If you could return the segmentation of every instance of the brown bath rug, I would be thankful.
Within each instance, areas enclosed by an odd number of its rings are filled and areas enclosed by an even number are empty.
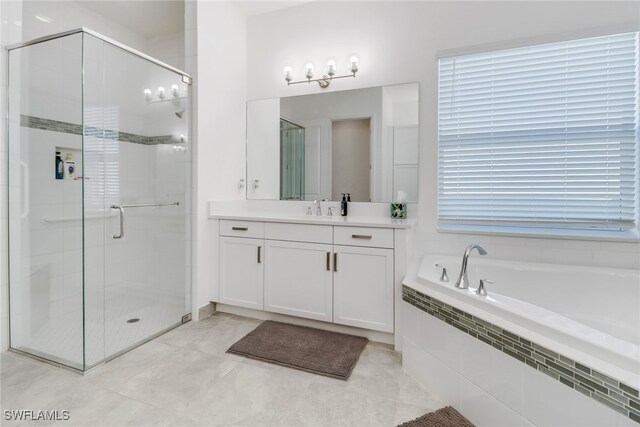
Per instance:
[[[344,380],[348,379],[368,341],[366,338],[339,333],[313,328],[272,321],[265,321],[255,329],[230,347],[226,352],[238,355],[330,377]]]
[[[401,424],[397,427],[475,427],[474,425],[451,406],[448,406],[426,414],[413,420]]]

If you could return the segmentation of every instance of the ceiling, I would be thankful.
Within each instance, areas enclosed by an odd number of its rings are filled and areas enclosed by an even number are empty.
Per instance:
[[[101,0],[96,1],[78,1],[85,7],[127,28],[132,29],[138,34],[145,38],[152,38],[159,35],[184,31],[184,1],[178,0],[153,0],[141,1]]]
[[[77,0],[80,4],[98,14],[127,28],[134,28],[136,33],[147,39],[164,34],[179,32],[184,30],[184,0],[140,0],[136,1],[110,0]],[[233,4],[246,16],[253,16],[267,13],[299,5],[314,0],[285,0],[281,1],[261,0],[233,0]]]

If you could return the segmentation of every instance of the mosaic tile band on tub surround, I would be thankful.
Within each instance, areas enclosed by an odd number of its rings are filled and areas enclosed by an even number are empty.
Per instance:
[[[146,145],[174,144],[184,142],[172,135],[146,136],[124,132],[120,132],[96,127],[85,126],[85,135],[89,136],[100,137],[104,134],[107,139],[116,139],[121,142],[125,142]],[[78,135],[82,135],[82,125],[66,122],[48,119],[25,115],[21,115],[21,126],[36,129],[52,131]]]
[[[609,407],[636,422],[640,423],[640,396],[638,390],[566,357],[450,305],[403,285],[402,294],[404,301],[473,337],[549,376],[567,386]]]

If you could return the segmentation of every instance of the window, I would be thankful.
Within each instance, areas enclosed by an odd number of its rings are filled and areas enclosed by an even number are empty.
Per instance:
[[[83,153],[84,173],[90,177],[83,181],[84,205],[85,213],[99,214],[105,212],[110,213],[110,206],[120,203],[120,174],[119,167],[120,163],[119,144],[119,110],[117,106],[92,107],[86,106],[83,119],[84,123]]]
[[[622,34],[445,58],[439,59],[438,120],[439,157],[438,162],[438,214],[440,228],[511,231],[515,229],[544,234],[575,230],[575,235],[609,231],[622,236],[636,232],[638,216],[638,32]]]

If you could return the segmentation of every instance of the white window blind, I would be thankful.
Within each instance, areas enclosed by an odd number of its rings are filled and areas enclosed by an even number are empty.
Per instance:
[[[638,196],[638,32],[444,58],[439,60],[438,123],[439,150],[438,167],[438,213],[440,226],[465,224],[476,225],[586,229],[623,231],[636,227]]]
[[[83,164],[84,168],[83,174],[87,177],[83,182],[84,189],[83,193],[85,213],[99,213],[110,212],[111,205],[120,203],[120,172],[119,167],[120,163],[119,152],[119,110],[117,106],[104,106],[96,107],[86,106],[84,112]]]

